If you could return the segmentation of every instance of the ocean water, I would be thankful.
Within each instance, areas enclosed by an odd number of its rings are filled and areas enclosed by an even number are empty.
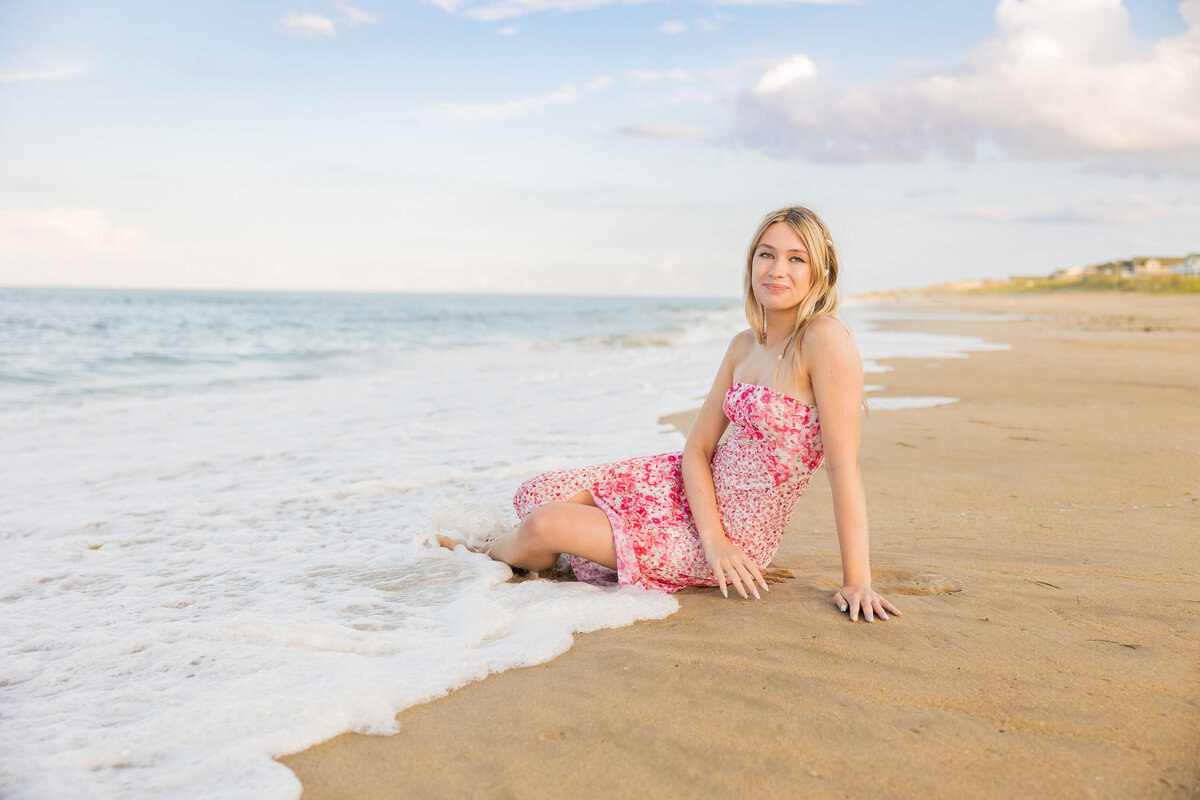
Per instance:
[[[498,671],[544,662],[569,648],[575,633],[671,615],[678,601],[660,592],[536,580],[509,584],[510,569],[479,554],[423,546],[435,532],[483,539],[515,523],[510,497],[522,479],[543,470],[680,449],[684,436],[657,422],[660,415],[698,406],[733,333],[745,327],[739,302],[731,300],[214,292],[0,288],[0,795],[17,798],[198,797],[295,798],[301,789],[291,772],[271,760],[348,731],[394,733],[396,712]],[[890,357],[955,357],[994,345],[964,337],[882,333],[872,326],[886,312],[850,304],[845,310],[870,371]],[[899,406],[931,405],[954,398],[913,398]]]

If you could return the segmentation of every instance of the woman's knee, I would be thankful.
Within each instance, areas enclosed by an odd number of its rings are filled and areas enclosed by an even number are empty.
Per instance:
[[[615,569],[616,560],[611,527],[604,513],[598,508],[584,504],[567,502],[545,504],[535,509],[522,520],[518,528],[518,540],[527,550],[558,554],[566,552],[596,561]]]
[[[554,532],[557,526],[559,514],[553,504],[543,504],[533,510],[522,519],[518,528],[518,535],[525,545],[545,549],[553,538]]]

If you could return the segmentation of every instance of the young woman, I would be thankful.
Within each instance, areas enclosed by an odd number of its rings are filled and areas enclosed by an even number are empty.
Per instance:
[[[871,588],[865,492],[858,464],[860,410],[863,403],[862,362],[847,328],[837,319],[839,263],[829,230],[814,212],[802,207],[787,207],[766,215],[752,237],[744,272],[745,311],[750,328],[733,337],[711,389],[692,426],[683,451],[545,473],[525,481],[513,500],[521,520],[514,530],[495,539],[482,551],[512,566],[534,571],[551,568],[565,552],[578,579],[603,585],[632,584],[672,592],[689,585],[719,586],[725,597],[730,582],[744,598],[769,589],[762,572],[771,561],[812,472],[824,462],[831,487],[843,568],[843,586],[831,599],[854,622],[861,612],[868,621],[902,613]],[[466,543],[438,536],[443,547]]]

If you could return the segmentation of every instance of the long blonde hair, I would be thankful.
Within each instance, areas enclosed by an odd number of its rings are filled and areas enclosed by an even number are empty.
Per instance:
[[[832,237],[826,225],[815,212],[803,206],[789,206],[769,213],[761,221],[750,240],[744,275],[744,298],[746,318],[759,344],[765,344],[765,313],[753,290],[753,272],[754,258],[759,242],[769,226],[778,222],[786,223],[802,240],[809,254],[812,284],[800,304],[793,330],[782,354],[791,353],[789,366],[792,377],[800,374],[800,345],[804,334],[816,318],[823,316],[838,318],[839,296],[837,284],[839,273],[839,261]],[[772,379],[777,383],[780,369],[785,364],[782,357]]]

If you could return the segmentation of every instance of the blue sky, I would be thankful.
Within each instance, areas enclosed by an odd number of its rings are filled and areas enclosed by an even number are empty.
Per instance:
[[[858,3],[511,0],[228,2],[0,2],[0,284],[273,289],[736,295],[747,238],[764,212],[797,202],[821,212],[834,234],[850,291],[918,286],[946,280],[1028,274],[1137,254],[1179,254],[1200,250],[1200,1],[1098,0],[864,0]]]

